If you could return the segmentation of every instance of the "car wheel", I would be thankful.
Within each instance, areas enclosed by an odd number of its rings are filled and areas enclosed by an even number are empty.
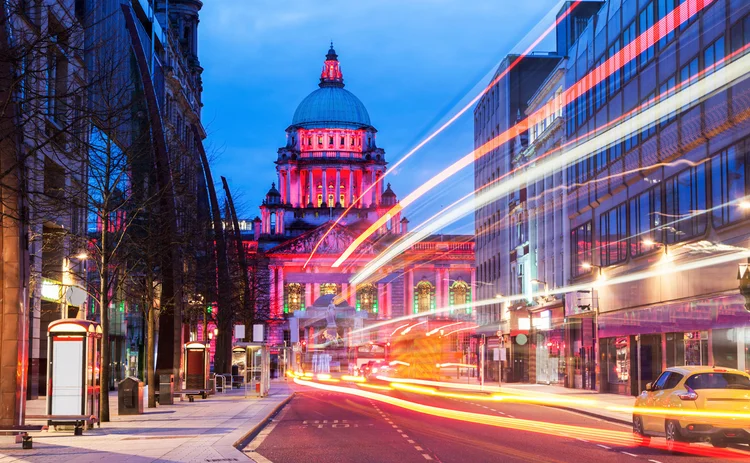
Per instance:
[[[712,446],[718,448],[725,448],[728,446],[728,442],[724,439],[720,438],[712,438],[711,441]]]
[[[633,434],[637,445],[649,446],[651,440],[649,436],[645,435],[644,429],[643,420],[642,416],[638,415],[633,415]]]
[[[665,422],[665,428],[666,446],[668,451],[672,453],[678,453],[677,451],[678,443],[682,441],[679,429],[678,423],[670,420]]]

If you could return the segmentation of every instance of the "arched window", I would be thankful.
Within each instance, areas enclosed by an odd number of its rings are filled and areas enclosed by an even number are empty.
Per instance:
[[[345,195],[342,193],[341,192],[339,199],[339,203],[340,203],[342,207],[346,207],[345,200]]]
[[[450,303],[451,307],[456,306],[463,305],[471,302],[471,290],[469,286],[466,282],[459,278],[451,285],[450,290]],[[471,307],[466,307],[466,313],[471,313]]]
[[[414,313],[419,313],[428,312],[435,309],[434,298],[434,287],[430,282],[423,278],[415,287],[414,298]]]
[[[369,313],[378,314],[377,290],[376,286],[370,283],[357,286],[356,293],[357,297],[356,306],[356,311],[365,311]]]
[[[284,313],[293,313],[299,310],[305,310],[304,297],[304,286],[299,283],[290,283],[286,285],[286,298],[284,308]]]
[[[317,207],[322,207],[323,201],[323,196],[320,192],[317,196]]]
[[[277,213],[273,212],[270,215],[270,221],[269,219],[270,227],[270,234],[275,234],[276,226],[276,214]]]
[[[328,196],[328,207],[335,207],[335,198],[333,193],[329,193]]]
[[[320,285],[320,295],[336,295],[339,293],[338,286],[337,284],[333,283],[324,283]]]

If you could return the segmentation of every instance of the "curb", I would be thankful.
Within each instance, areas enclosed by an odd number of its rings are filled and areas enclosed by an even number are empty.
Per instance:
[[[290,402],[297,392],[292,392],[288,397],[274,407],[272,411],[254,427],[234,443],[233,446],[240,451],[250,443],[262,430],[281,410],[285,406]]]
[[[542,405],[550,408],[555,408],[572,412],[591,417],[596,418],[613,423],[623,425],[632,426],[632,422],[625,420],[617,418],[607,416],[591,412],[573,408],[549,405]]]

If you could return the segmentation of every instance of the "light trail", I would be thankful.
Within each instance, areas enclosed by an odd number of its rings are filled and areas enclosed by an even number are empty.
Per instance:
[[[425,324],[429,321],[427,320],[420,322],[410,326],[401,332],[401,335],[404,335],[409,333],[412,329],[413,328],[420,325]]]
[[[430,234],[472,212],[477,208],[497,200],[527,184],[549,175],[594,153],[602,148],[623,140],[632,133],[642,130],[653,122],[674,113],[685,111],[693,107],[718,90],[747,78],[750,67],[750,55],[746,55],[683,88],[659,102],[650,106],[627,120],[628,130],[624,131],[615,126],[553,158],[547,158],[541,162],[537,158],[535,167],[519,173],[513,177],[477,195],[470,201],[466,200],[460,206],[436,216],[422,227],[400,240],[365,266],[366,267],[351,279],[352,284],[357,284],[387,262]]]
[[[556,30],[557,26],[580,4],[582,0],[575,0],[565,11],[563,14],[559,15],[553,23],[503,71],[497,76],[477,95],[458,112],[427,137],[390,167],[381,178],[371,185],[354,201],[344,211],[336,220],[316,244],[302,268],[306,268],[312,258],[320,245],[326,237],[333,229],[360,200],[365,197],[372,189],[382,182],[384,178],[391,174],[395,169],[451,125],[473,106],[522,60],[526,56],[527,56],[551,33]],[[394,215],[393,211],[397,206],[382,217],[385,217]]]
[[[457,329],[449,332],[444,335],[446,337],[458,332],[475,329],[479,326],[477,325],[473,326]]]
[[[391,333],[391,337],[395,335],[395,333],[401,329],[409,326],[410,324],[411,323],[407,323],[403,325],[402,325],[397,328]]]
[[[426,333],[426,336],[430,336],[437,333],[438,331],[443,330],[448,327],[458,325],[466,322],[460,321],[462,322],[458,322],[445,325],[436,328]]]
[[[623,67],[626,63],[634,59],[644,50],[648,49],[691,17],[717,0],[687,0],[624,47],[569,88],[563,92],[564,107]],[[387,222],[389,216],[393,216],[457,172],[470,165],[476,160],[527,130],[529,119],[535,120],[545,109],[541,108],[512,127],[465,156],[439,173],[408,195],[384,215],[374,222],[368,229],[355,239],[331,267],[337,268],[368,238]]]
[[[491,415],[437,407],[364,390],[318,383],[295,378],[294,383],[323,391],[334,392],[369,399],[426,415],[450,419],[463,422],[485,425],[501,428],[530,432],[569,439],[579,438],[590,442],[629,447],[635,447],[644,445],[644,441],[636,436],[630,431],[618,431],[532,420]],[[747,453],[731,450],[707,448],[678,443],[676,447],[679,451],[699,455],[737,459],[747,459]],[[387,390],[384,386],[376,388],[371,385],[360,385],[375,389]],[[652,447],[661,448],[666,446],[653,445]]]
[[[679,265],[665,265],[660,268],[648,270],[606,279],[600,279],[579,284],[538,291],[527,294],[518,294],[472,302],[445,308],[437,308],[429,314],[448,313],[453,310],[480,307],[500,303],[524,300],[541,296],[563,295],[564,293],[596,289],[626,283],[634,282],[650,278],[659,277],[677,273],[688,270],[695,270],[706,267],[744,260],[750,257],[750,250],[745,250],[709,258],[696,260]],[[352,331],[352,334],[368,331],[392,324],[423,317],[426,313],[416,313],[377,323]]]

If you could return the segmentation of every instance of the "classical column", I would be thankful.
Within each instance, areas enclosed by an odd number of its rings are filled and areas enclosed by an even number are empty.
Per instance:
[[[269,282],[270,289],[269,294],[269,311],[272,318],[277,310],[277,298],[278,292],[276,288],[276,266],[272,265],[273,266],[269,266],[270,273]]]
[[[371,184],[373,187],[371,193],[371,200],[373,205],[377,204],[378,202],[379,195],[377,194],[379,187],[376,183],[376,173],[375,169],[371,169]]]
[[[286,188],[285,195],[284,199],[286,204],[291,204],[292,202],[291,179],[291,167],[289,166],[286,170]]]
[[[335,205],[340,207],[341,206],[340,201],[340,195],[341,175],[340,169],[336,169],[336,179],[335,183],[334,202]]]
[[[348,304],[349,297],[348,299],[349,284],[347,283],[342,283],[341,288],[341,297],[347,301]]]
[[[309,182],[308,186],[309,190],[309,200],[308,205],[313,205],[314,203],[314,180],[313,169],[309,169]]]
[[[275,316],[280,318],[282,315],[284,300],[284,267],[279,265],[278,269],[277,288],[278,288],[277,301],[277,310]]]
[[[385,305],[384,302],[385,298],[384,297],[384,292],[385,284],[381,283],[377,283],[377,291],[378,311],[377,318],[384,318]]]
[[[471,268],[471,276],[470,287],[471,295],[470,302],[476,301],[476,268]],[[472,308],[471,315],[473,320],[476,320],[476,313],[475,308],[472,303]],[[495,297],[494,293],[491,297]]]
[[[354,172],[350,167],[349,172],[349,181],[347,187],[347,201],[348,207],[352,205],[354,200],[353,196],[354,180]]]
[[[313,294],[312,283],[309,282],[311,270],[308,266],[305,271],[308,275],[307,277],[308,281],[305,285],[305,307],[308,308],[312,306],[313,300]]]
[[[327,207],[328,190],[327,179],[327,169],[323,167],[322,172],[322,197],[323,207]]]
[[[392,285],[390,282],[386,284],[386,300],[384,314],[384,318],[392,318]]]
[[[436,309],[444,308],[443,303],[443,274],[442,269],[436,269],[436,283],[435,288],[436,292],[435,295]]]
[[[444,287],[444,299],[443,306],[448,307],[450,303],[450,287],[452,283],[450,279],[449,269],[444,269],[443,275]]]
[[[410,315],[414,313],[415,308],[413,305],[414,293],[414,280],[412,268],[407,271],[406,285],[407,287],[405,292],[406,296],[405,306],[404,304],[405,315]]]
[[[359,174],[359,197],[361,198],[359,201],[359,207],[365,207],[365,169],[360,169]]]

